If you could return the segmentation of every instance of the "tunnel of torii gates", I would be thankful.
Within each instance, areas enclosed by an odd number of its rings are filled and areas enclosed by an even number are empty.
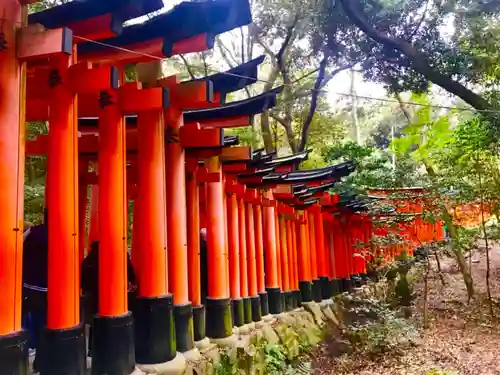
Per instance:
[[[21,329],[24,162],[26,155],[47,155],[46,206],[48,210],[48,273],[46,351],[40,371],[42,375],[80,375],[86,372],[85,331],[81,316],[80,266],[85,254],[87,187],[92,185],[90,240],[99,240],[99,309],[93,321],[92,374],[132,374],[135,364],[156,364],[170,361],[180,352],[190,351],[202,339],[230,337],[232,328],[295,308],[301,303],[326,299],[349,288],[354,275],[365,275],[370,256],[354,256],[368,251],[355,245],[360,241],[367,243],[374,229],[363,200],[328,193],[335,183],[355,170],[352,162],[311,170],[297,170],[298,165],[307,158],[308,152],[282,157],[238,146],[238,137],[224,136],[224,128],[250,126],[254,116],[275,105],[280,88],[246,100],[226,103],[226,95],[256,82],[261,57],[230,70],[198,80],[180,82],[177,76],[162,77],[160,60],[171,56],[211,49],[217,35],[252,22],[248,0],[222,0],[185,2],[143,23],[122,26],[127,21],[162,9],[162,0],[91,0],[71,2],[28,16],[27,7],[33,0],[0,0],[0,186],[0,291],[3,297],[0,306],[0,364],[4,375],[28,374],[27,334]],[[134,200],[132,259],[139,287],[132,307],[127,304],[127,214],[128,200]],[[206,228],[208,282],[206,298],[202,306],[200,272],[200,228]],[[25,123],[31,121],[48,121],[50,134],[25,141]],[[410,228],[400,228],[409,235],[416,235],[425,226],[416,219]],[[125,65],[135,65],[137,82],[126,82]],[[382,249],[388,260],[402,249]],[[431,240],[425,234],[418,241]]]

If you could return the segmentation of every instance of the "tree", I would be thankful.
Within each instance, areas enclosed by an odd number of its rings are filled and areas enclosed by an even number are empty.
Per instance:
[[[453,207],[463,202],[464,192],[468,190],[468,181],[460,179],[457,167],[449,164],[449,143],[453,140],[454,132],[450,127],[450,114],[433,113],[431,106],[427,105],[412,113],[407,108],[403,108],[410,124],[405,128],[403,137],[394,140],[394,147],[398,155],[410,155],[416,161],[422,164],[428,177],[425,187],[429,193],[434,195],[434,204],[435,214],[446,223],[452,242],[452,250],[459,268],[463,276],[469,299],[474,295],[474,286],[470,268],[467,264],[465,257],[465,251],[470,249],[470,241],[465,241],[462,235],[461,228],[454,223],[452,211]],[[428,103],[427,95],[414,95],[412,100],[423,104]],[[452,191],[460,194],[450,194]]]
[[[328,112],[328,107],[322,97],[326,85],[336,74],[351,67],[352,63],[345,63],[341,54],[334,52],[332,38],[325,39],[317,38],[318,22],[322,22],[320,15],[324,4],[309,0],[294,1],[290,0],[281,0],[276,2],[258,1],[252,2],[253,25],[244,27],[221,36],[217,39],[213,55],[209,56],[202,54],[180,57],[191,78],[199,78],[215,71],[220,71],[222,66],[231,68],[263,54],[267,57],[260,71],[260,81],[245,91],[242,95],[248,97],[266,92],[277,86],[283,86],[276,108],[264,111],[260,118],[260,131],[253,133],[261,137],[266,151],[271,152],[281,147],[277,143],[279,128],[283,131],[288,148],[293,152],[299,152],[305,150],[309,142],[309,135],[315,121],[317,111]]]
[[[498,16],[499,9],[491,4],[495,1],[470,1],[450,0],[446,1],[420,0],[337,0],[329,13],[325,13],[325,23],[330,29],[336,25],[344,37],[353,36],[345,45],[344,52],[351,60],[360,61],[367,79],[375,80],[385,83],[391,91],[400,92],[407,90],[421,92],[426,90],[430,81],[460,98],[475,109],[488,111],[495,107],[488,99],[470,88],[470,83],[476,83],[478,75],[470,69],[475,57],[470,50],[462,48],[463,34],[471,28],[452,28],[453,23],[458,26],[473,24],[467,20]],[[447,28],[451,35],[447,35],[442,30]],[[323,34],[327,33],[329,29],[324,29]]]

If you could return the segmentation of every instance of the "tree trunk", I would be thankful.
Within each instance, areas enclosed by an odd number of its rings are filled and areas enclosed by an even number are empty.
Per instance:
[[[269,116],[269,110],[266,109],[261,115],[261,129],[264,146],[266,153],[271,153],[275,151],[274,147],[273,136],[270,125]]]
[[[467,291],[468,297],[468,301],[470,301],[474,294],[474,289],[473,280],[471,275],[471,271],[467,264],[465,257],[461,248],[457,240],[458,238],[457,230],[454,224],[451,216],[448,211],[444,208],[443,214],[443,218],[448,228],[452,242],[452,250],[455,256],[457,264],[459,269],[462,274]]]
[[[467,264],[466,260],[461,247],[458,240],[458,234],[456,226],[454,225],[452,217],[445,206],[442,212],[442,219],[446,224],[450,234],[452,249],[459,269],[462,274],[467,291],[468,297],[468,301],[470,301],[474,294],[474,290],[473,279],[471,275],[471,271]],[[423,163],[426,169],[428,174],[432,177],[437,177],[436,173],[430,163],[424,160]]]
[[[490,263],[489,246],[487,233],[486,228],[484,212],[484,199],[482,185],[482,180],[481,171],[480,167],[476,168],[478,172],[478,176],[480,192],[480,198],[481,220],[481,224],[483,232],[485,244],[487,269],[486,272],[486,281],[487,293],[491,318],[495,317],[494,316],[493,304],[491,292],[490,277],[491,270],[490,269]]]
[[[438,252],[435,250],[434,249],[434,254],[437,266],[438,275],[439,275],[442,286],[446,286],[446,282],[445,280],[442,272],[440,260]]]
[[[423,325],[424,329],[428,329],[429,327],[428,306],[428,282],[431,265],[430,264],[430,260],[428,255],[426,252],[426,262],[424,280],[424,295],[423,316]]]

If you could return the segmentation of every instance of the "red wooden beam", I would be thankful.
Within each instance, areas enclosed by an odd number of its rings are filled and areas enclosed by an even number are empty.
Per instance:
[[[43,30],[39,28],[31,28],[20,29],[19,40],[17,47],[17,57],[23,61],[37,60],[51,57],[62,53],[70,55],[73,50],[73,35],[71,30],[67,28],[62,28],[47,30]]]

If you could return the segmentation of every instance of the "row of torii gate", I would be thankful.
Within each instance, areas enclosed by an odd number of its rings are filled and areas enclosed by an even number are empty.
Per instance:
[[[371,217],[364,213],[364,202],[328,193],[335,183],[355,170],[350,162],[319,169],[298,171],[297,166],[307,158],[308,151],[282,158],[238,145],[238,137],[224,136],[224,128],[250,126],[254,116],[274,106],[280,88],[246,100],[226,103],[226,95],[256,82],[262,57],[204,79],[180,82],[177,76],[161,77],[159,59],[212,48],[216,35],[252,22],[248,0],[219,0],[184,3],[143,23],[124,27],[123,22],[159,10],[164,4],[159,0],[112,1],[108,0],[75,1],[27,16],[29,0],[0,0],[0,174],[0,287],[3,297],[0,307],[0,363],[2,374],[15,375],[28,373],[26,337],[21,327],[24,160],[26,155],[47,155],[46,203],[49,217],[48,302],[46,339],[48,350],[41,369],[41,375],[85,374],[86,369],[85,334],[80,313],[80,265],[85,254],[84,239],[88,184],[98,188],[98,208],[92,224],[99,228],[99,301],[94,323],[92,374],[124,375],[132,373],[136,363],[153,364],[171,361],[177,353],[190,351],[198,340],[229,337],[235,327],[298,307],[300,303],[329,298],[335,293],[349,289],[351,276],[365,274],[370,256],[353,256],[367,251],[355,245],[368,242],[373,232]],[[127,306],[127,202],[134,199],[132,260],[139,283],[134,306]],[[200,229],[206,228],[208,281],[206,302],[202,305],[200,287]],[[49,121],[49,134],[25,141],[26,121]],[[136,63],[138,80],[129,83],[125,77],[125,66]]]

